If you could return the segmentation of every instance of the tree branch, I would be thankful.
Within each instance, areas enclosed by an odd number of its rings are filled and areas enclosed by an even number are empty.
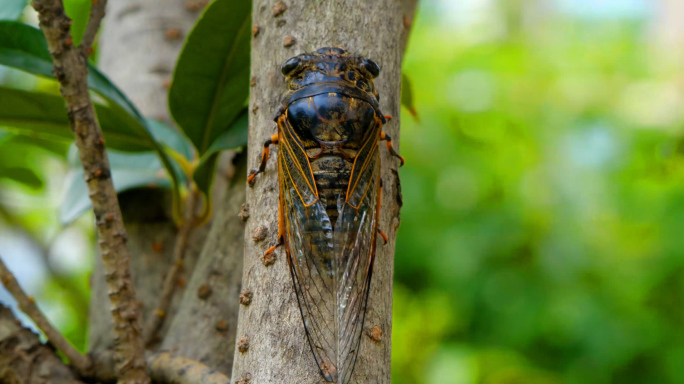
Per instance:
[[[190,359],[179,357],[174,357],[169,352],[151,355],[148,359],[149,372],[152,379],[159,382],[179,384],[230,384],[230,379],[223,374],[205,365]]]
[[[145,370],[144,345],[138,315],[138,309],[135,297],[135,290],[130,271],[130,261],[131,257],[126,245],[126,234],[117,197],[111,178],[111,174],[104,141],[89,93],[87,82],[87,53],[74,47],[70,31],[71,20],[65,14],[61,0],[34,0],[33,5],[39,16],[40,27],[45,35],[54,64],[54,74],[60,84],[60,91],[65,99],[71,127],[75,134],[75,142],[78,148],[96,220],[99,250],[104,263],[114,326],[115,342],[114,348],[117,364],[117,375],[120,383],[149,383]]]
[[[45,345],[41,343],[38,336],[30,330],[22,327],[20,323],[14,316],[9,308],[0,305],[0,382],[5,383],[46,384],[50,383],[71,384],[82,384],[49,345]]]
[[[178,281],[179,275],[184,263],[184,258],[188,244],[188,240],[193,228],[197,225],[195,218],[195,207],[199,197],[199,192],[193,188],[186,201],[186,207],[185,218],[179,229],[176,239],[173,254],[173,261],[163,283],[161,297],[159,304],[146,324],[144,328],[145,334],[145,344],[150,345],[155,339],[167,315]]]
[[[99,29],[101,21],[105,15],[106,4],[107,0],[92,0],[92,2],[89,19],[87,24],[81,44],[83,50],[87,56],[90,54],[94,40]]]
[[[81,375],[88,375],[92,367],[92,363],[89,357],[81,354],[56,330],[45,316],[36,305],[34,299],[26,294],[20,286],[14,276],[0,258],[0,279],[2,283],[17,301],[21,310],[29,316],[34,322],[45,334],[50,342],[68,358],[71,363]]]
[[[230,384],[230,379],[222,373],[206,365],[194,360],[186,358],[174,356],[168,352],[160,352],[147,355],[147,371],[152,380],[159,383],[180,384]],[[103,382],[112,382],[114,379],[114,363],[112,354],[108,352],[93,354],[93,359],[95,366],[95,378]]]

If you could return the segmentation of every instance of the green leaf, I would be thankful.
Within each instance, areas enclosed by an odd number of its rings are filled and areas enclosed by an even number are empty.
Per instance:
[[[0,166],[0,179],[6,178],[23,184],[31,188],[35,189],[39,189],[43,187],[43,182],[39,176],[31,169],[23,167],[9,167],[5,168]]]
[[[402,73],[401,94],[401,104],[405,106],[409,112],[414,118],[416,121],[420,121],[415,107],[412,87],[410,80],[406,74]]]
[[[73,134],[70,128],[64,101],[60,96],[43,93],[24,91],[0,86],[0,124],[16,131],[47,138],[61,138],[67,140],[73,140]],[[108,145],[113,148],[131,151],[144,151],[154,148],[154,141],[150,138],[141,138],[136,129],[130,126],[136,123],[126,118],[128,116],[103,105],[95,104],[96,112],[103,132]]]
[[[0,128],[0,151],[5,152],[9,148],[16,148],[20,146],[25,147],[41,148],[51,154],[65,159],[69,145],[74,140],[54,140],[54,138],[44,138],[32,132],[20,132],[24,134],[19,134]],[[0,162],[4,160],[0,155]],[[7,147],[2,148],[3,144]]]
[[[244,110],[230,128],[218,137],[216,139],[205,153],[200,159],[200,161],[193,174],[193,178],[198,188],[204,195],[206,201],[209,201],[211,188],[215,172],[216,162],[219,152],[223,150],[239,148],[247,144],[248,130],[248,115],[247,110]]]
[[[15,20],[19,19],[23,12],[27,4],[27,0],[0,0],[0,20]]]
[[[160,187],[167,188],[171,186],[168,175],[159,159],[154,152],[133,153],[127,153],[110,150],[108,154],[112,175],[112,179],[115,189],[118,193],[135,188],[146,187]],[[71,168],[67,175],[65,186],[64,200],[61,205],[59,214],[60,220],[65,226],[71,223],[92,207],[88,193],[87,186],[84,180],[82,167],[78,159],[76,148],[72,147],[69,154]]]
[[[158,142],[180,154],[184,157],[189,160],[193,159],[194,155],[194,150],[192,145],[184,135],[176,129],[156,119],[148,118],[146,120],[151,133],[155,140]]]
[[[0,21],[0,64],[16,68],[37,75],[52,78],[52,60],[43,33],[38,29],[21,23],[9,21]],[[122,122],[134,129],[145,144],[150,144],[160,157],[160,159],[170,174],[173,181],[174,191],[174,215],[178,216],[182,210],[181,206],[179,177],[168,155],[157,142],[153,140],[152,135],[146,121],[135,107],[121,91],[105,76],[94,66],[88,64],[88,84],[90,88],[106,99],[113,114],[117,114]],[[130,147],[125,149],[129,151],[140,150]],[[99,110],[97,118],[101,118]],[[121,111],[126,114],[117,113]]]
[[[0,21],[0,64],[19,69],[37,75],[53,79],[53,63],[43,33],[38,29],[19,22],[9,21]],[[131,118],[137,120],[140,126],[141,135],[150,134],[145,129],[145,121],[139,112],[122,92],[103,74],[95,66],[88,64],[88,84],[91,89],[99,94],[109,102],[116,105],[131,116]]]
[[[216,139],[229,128],[243,108],[243,103],[249,93],[249,80],[251,8],[251,1],[217,0],[208,6],[189,35],[177,63],[169,93],[169,107],[173,117],[197,149],[200,156],[204,155]]]
[[[75,45],[79,45],[81,42],[89,19],[92,2],[94,0],[64,0],[63,3],[65,12],[72,21],[71,27],[70,29],[73,41]]]

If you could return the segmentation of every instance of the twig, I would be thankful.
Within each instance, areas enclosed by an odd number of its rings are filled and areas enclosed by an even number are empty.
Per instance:
[[[178,284],[178,276],[183,266],[185,253],[187,247],[190,234],[196,225],[195,216],[195,207],[199,197],[198,191],[193,188],[187,198],[185,218],[179,229],[176,239],[173,255],[173,261],[163,283],[160,302],[150,318],[146,323],[144,328],[145,334],[145,345],[149,345],[154,342],[157,333],[162,326],[172,300],[175,289]]]
[[[105,15],[106,4],[107,0],[93,0],[92,2],[89,19],[87,24],[81,44],[81,46],[87,56],[89,55],[102,19]]]
[[[45,316],[36,305],[34,299],[26,294],[20,286],[14,276],[0,258],[0,279],[2,283],[17,301],[21,310],[29,316],[40,330],[44,332],[50,342],[68,358],[73,366],[78,370],[79,374],[84,375],[88,375],[92,368],[92,363],[90,358],[80,353],[56,330]]]
[[[135,289],[130,270],[131,255],[126,245],[127,238],[116,193],[111,178],[110,168],[101,131],[95,113],[87,85],[87,52],[74,47],[70,31],[71,20],[66,16],[61,0],[33,0],[33,6],[39,14],[40,27],[45,35],[54,64],[54,74],[60,84],[60,90],[66,102],[70,124],[75,134],[75,142],[78,148],[96,220],[99,249],[104,265],[114,327],[114,349],[119,383],[142,384],[150,383],[145,368],[144,344],[138,316],[138,308],[135,296]]]
[[[223,374],[203,364],[193,360],[180,357],[174,357],[169,352],[152,355],[148,358],[149,372],[153,380],[165,383],[190,384],[230,384],[230,379]]]
[[[147,355],[147,371],[151,378],[156,382],[174,384],[229,384],[230,380],[226,375],[202,363],[191,359],[180,357],[176,357],[168,352],[160,352]],[[108,383],[113,381],[114,377],[113,367],[114,363],[112,354],[107,351],[99,353],[93,354],[93,360],[95,367],[95,373],[94,378],[102,382]]]

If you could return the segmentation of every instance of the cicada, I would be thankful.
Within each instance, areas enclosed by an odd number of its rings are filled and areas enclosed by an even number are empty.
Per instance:
[[[360,55],[349,53],[342,49],[325,47],[312,54],[302,54],[289,59],[280,67],[288,85],[282,106],[275,116],[278,132],[265,142],[260,167],[247,178],[251,186],[257,174],[264,172],[271,144],[278,144],[277,164],[279,184],[279,227],[277,244],[266,251],[267,255],[281,245],[285,247],[289,267],[305,330],[313,355],[323,377],[328,381],[349,383],[359,351],[378,237],[388,238],[378,227],[382,185],[380,171],[379,143],[384,140],[390,153],[400,159],[402,166],[404,161],[394,150],[391,139],[382,129],[390,118],[381,113],[374,81],[381,71],[377,63]]]

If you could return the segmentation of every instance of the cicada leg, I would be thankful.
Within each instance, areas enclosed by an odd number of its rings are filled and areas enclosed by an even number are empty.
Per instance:
[[[380,236],[383,238],[385,246],[388,242],[388,237],[379,227],[377,230]]]
[[[284,244],[285,232],[285,225],[284,206],[283,208],[284,203],[283,199],[279,197],[278,221],[278,240],[276,244],[268,249],[263,256],[267,256],[271,253],[275,251],[275,249]]]
[[[382,200],[382,194],[383,184],[381,179],[379,183],[378,196],[378,200],[376,214],[376,222],[379,222],[380,216],[380,212],[382,204],[381,202]],[[377,228],[376,228],[379,235],[383,238],[385,244],[389,243],[388,242],[388,237],[379,227]]]
[[[392,156],[399,158],[400,162],[400,166],[403,166],[405,162],[404,158],[398,154],[395,150],[393,146],[391,137],[387,134],[385,132],[381,132],[380,136],[380,140],[382,141],[386,141],[386,145],[388,150]]]
[[[270,145],[278,143],[278,134],[274,134],[269,139],[265,141],[263,150],[262,155],[262,159],[258,170],[250,174],[247,180],[248,185],[253,186],[255,177],[260,173],[264,172],[266,165],[270,155]]]

